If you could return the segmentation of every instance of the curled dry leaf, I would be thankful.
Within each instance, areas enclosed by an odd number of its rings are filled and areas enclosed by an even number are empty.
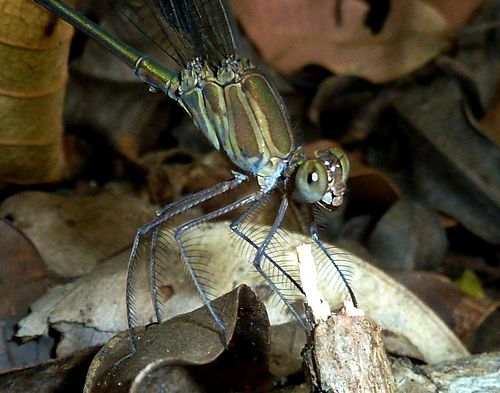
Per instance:
[[[307,65],[316,64],[342,75],[356,75],[377,83],[393,80],[418,68],[442,52],[448,45],[449,26],[443,16],[428,3],[417,0],[392,0],[390,12],[380,33],[375,35],[364,24],[369,5],[360,0],[322,0],[313,2],[306,0],[276,0],[271,2],[264,0],[255,0],[247,1],[239,0],[231,2],[232,8],[245,30],[266,60],[282,72],[292,73]],[[337,5],[342,15],[341,23],[337,23]]]
[[[103,347],[94,360],[89,371],[84,393],[128,392],[130,387],[132,392],[160,392],[156,386],[169,386],[168,391],[252,391],[261,390],[268,382],[269,323],[264,306],[247,286],[241,286],[226,295],[215,300],[214,305],[226,329],[228,351],[224,352],[224,346],[218,329],[206,308],[200,308],[190,313],[179,316],[162,323],[136,329],[133,334],[137,337],[137,353],[130,355],[130,340],[127,333],[122,333],[116,336]],[[196,365],[188,375],[179,369],[190,365]],[[178,378],[180,373],[183,378],[171,380],[173,374]],[[155,390],[147,390],[148,386]]]
[[[395,182],[385,173],[375,168],[365,164],[359,154],[353,153],[349,155],[351,167],[349,179],[348,183],[351,202],[358,202],[369,211],[371,206],[383,207],[387,207],[396,201],[401,195],[401,191]]]
[[[82,351],[57,359],[33,366],[15,370],[0,375],[0,392],[18,393],[37,392],[41,393],[62,392],[72,392],[81,391],[84,384],[86,372],[93,356],[97,353],[97,348],[89,348]]]
[[[39,192],[24,192],[6,199],[0,206],[0,216],[10,216],[16,226],[28,236],[42,256],[49,270],[65,277],[78,277],[91,271],[97,263],[104,261],[128,247],[135,235],[136,229],[153,217],[153,209],[134,197],[120,194],[116,195],[109,193],[92,196],[79,196],[65,197],[58,195]]]
[[[67,79],[67,61],[73,29],[61,20],[57,19],[32,2],[21,0],[0,0],[0,79],[0,127],[1,131],[0,148],[0,181],[18,183],[37,183],[58,181],[63,177],[65,168],[62,140],[62,115],[64,99],[64,89]]]
[[[334,255],[342,265],[351,267],[353,272],[351,282],[361,307],[371,319],[385,329],[404,336],[420,351],[427,362],[431,363],[446,359],[452,359],[467,355],[466,349],[435,313],[401,285],[368,263],[340,249],[334,249]],[[118,331],[126,329],[125,295],[126,256],[121,261],[117,258],[99,266],[92,274],[78,280],[72,293],[65,295],[49,315],[48,319],[51,324],[63,321],[93,327],[100,331]],[[257,291],[266,305],[271,323],[276,325],[293,319],[266,285],[250,263],[252,251],[247,252],[234,242],[228,223],[222,222],[200,227],[193,235],[198,249],[204,250],[208,259],[207,272],[215,280],[217,295],[227,293],[240,283],[245,283]],[[176,252],[175,255],[165,254],[166,268],[169,273],[164,290],[168,290],[170,296],[165,304],[166,318],[192,310],[200,304],[199,296],[193,291],[191,283],[185,274]],[[274,243],[290,271],[296,271],[296,246],[312,242],[308,237],[282,232],[280,236],[280,244]],[[143,289],[136,300],[136,309],[144,312],[137,323],[144,324],[152,320],[151,302],[149,298],[147,277],[143,276],[136,286]],[[326,273],[320,276],[320,289],[332,306],[341,302],[337,288]],[[323,258],[317,258],[318,271],[329,271],[331,263]],[[256,230],[266,233],[267,227],[255,226]]]

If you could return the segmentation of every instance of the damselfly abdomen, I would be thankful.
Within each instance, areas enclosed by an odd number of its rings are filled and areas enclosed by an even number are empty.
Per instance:
[[[267,252],[283,221],[291,200],[307,205],[310,234],[317,249],[330,261],[340,284],[355,305],[356,300],[345,274],[321,241],[315,224],[313,210],[315,205],[332,211],[342,203],[350,165],[344,153],[334,148],[316,152],[313,157],[307,158],[294,142],[288,115],[279,94],[266,78],[249,61],[239,56],[225,11],[220,0],[120,0],[116,2],[128,20],[154,41],[178,66],[172,70],[127,46],[57,0],[34,0],[96,39],[133,68],[138,76],[154,89],[163,91],[176,101],[189,113],[196,125],[215,148],[225,154],[238,169],[233,178],[166,206],[158,211],[155,219],[139,229],[132,248],[127,278],[127,309],[129,328],[135,326],[136,320],[134,301],[140,248],[146,246],[149,250],[148,267],[153,307],[158,321],[162,319],[158,271],[160,254],[161,231],[173,218],[202,203],[235,188],[253,176],[257,179],[259,189],[234,202],[202,216],[183,223],[171,232],[187,270],[197,290],[223,335],[225,330],[216,310],[212,308],[209,286],[202,276],[197,257],[186,244],[186,234],[204,223],[241,208],[243,212],[231,223],[231,230],[255,249],[252,264],[302,324],[303,318],[281,289],[281,285],[262,268],[263,262],[272,265],[284,280],[301,290],[299,280],[280,265],[279,260]],[[270,230],[264,236],[256,237],[247,224],[255,210],[262,206],[272,194],[279,194],[280,204]]]

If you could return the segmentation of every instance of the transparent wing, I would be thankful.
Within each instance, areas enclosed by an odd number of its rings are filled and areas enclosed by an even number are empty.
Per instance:
[[[227,57],[236,53],[236,49],[232,32],[230,28],[227,15],[221,0],[113,0],[114,4],[127,19],[131,22],[159,48],[177,63],[178,67],[185,67],[187,63],[197,57],[203,58],[213,64],[219,64]]]

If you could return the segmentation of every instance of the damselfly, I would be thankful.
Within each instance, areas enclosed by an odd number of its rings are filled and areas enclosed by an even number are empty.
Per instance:
[[[288,114],[277,91],[249,60],[239,56],[225,9],[220,0],[117,0],[123,14],[176,62],[178,69],[172,70],[133,49],[58,0],[34,0],[91,36],[133,68],[137,76],[154,89],[165,93],[187,111],[198,128],[216,149],[224,153],[238,169],[233,178],[161,208],[153,220],[138,230],[130,256],[127,279],[127,308],[129,329],[136,324],[134,296],[139,249],[145,241],[150,249],[149,266],[151,296],[157,319],[161,320],[157,277],[158,245],[161,230],[171,219],[204,202],[235,188],[252,177],[257,178],[258,190],[236,201],[202,216],[188,221],[175,228],[173,236],[187,270],[203,301],[220,330],[225,343],[225,328],[211,302],[208,286],[203,280],[195,262],[196,258],[186,245],[186,234],[204,223],[241,208],[243,212],[231,224],[231,230],[255,249],[252,264],[302,323],[302,317],[275,280],[262,267],[263,261],[274,266],[283,278],[300,290],[300,283],[267,252],[283,221],[291,200],[307,206],[310,235],[320,253],[330,261],[345,292],[356,305],[356,300],[345,274],[319,238],[313,212],[314,207],[332,210],[341,205],[346,187],[349,165],[346,155],[339,149],[331,148],[315,152],[313,158],[306,158],[300,147],[295,146]],[[280,195],[280,204],[270,230],[258,240],[245,224],[273,193]]]

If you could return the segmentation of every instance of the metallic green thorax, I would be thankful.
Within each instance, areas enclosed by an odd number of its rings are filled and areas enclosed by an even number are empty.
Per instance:
[[[248,60],[229,58],[215,70],[200,60],[192,61],[185,70],[181,72],[180,83],[177,92],[178,101],[192,117],[195,123],[217,150],[225,152],[232,162],[241,169],[262,178],[279,176],[283,169],[284,163],[290,156],[293,149],[293,139],[287,114],[278,94],[262,74],[258,73]]]

